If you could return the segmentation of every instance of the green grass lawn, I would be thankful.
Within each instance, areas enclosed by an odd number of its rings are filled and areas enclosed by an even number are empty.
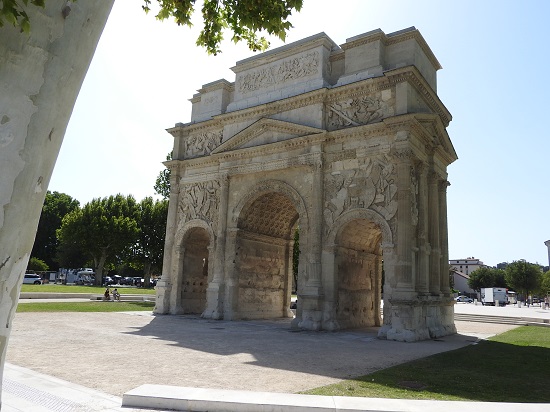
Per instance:
[[[311,390],[304,393],[317,395],[417,399],[499,402],[523,402],[550,403],[550,328],[525,326],[507,332],[480,343],[456,350],[439,354],[376,372],[371,374],[332,385]]]
[[[67,285],[46,284],[40,285],[23,284],[22,287],[21,292],[37,292],[60,293],[80,293],[99,294],[103,294],[106,288],[102,286],[89,286]],[[129,287],[111,286],[111,289],[117,287],[122,294],[150,294],[154,295],[156,292],[154,288],[145,288]]]
[[[19,303],[17,307],[17,313],[26,312],[112,312],[135,311],[151,311],[154,307],[154,302],[105,302],[101,301],[81,302],[61,302]]]

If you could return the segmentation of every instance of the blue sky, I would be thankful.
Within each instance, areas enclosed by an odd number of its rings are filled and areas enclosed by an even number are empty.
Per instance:
[[[479,1],[341,0],[305,0],[304,8],[290,20],[294,23],[286,43],[323,31],[339,44],[356,35],[379,28],[388,33],[413,26],[419,29],[443,67],[438,73],[438,94],[454,118],[447,130],[460,158],[449,167],[448,211],[450,259],[476,257],[491,265],[521,259],[548,265],[547,249],[543,242],[550,239],[550,173],[549,169],[550,141],[545,125],[550,88],[546,73],[550,64],[550,1]],[[144,15],[139,0],[116,0],[114,7],[74,109],[49,189],[69,194],[83,204],[94,198],[119,193],[134,195],[138,200],[154,194],[153,185],[167,153],[171,150],[172,139],[165,129],[190,120],[191,105],[188,101],[202,85],[221,78],[234,81],[234,74],[228,69],[253,54],[246,47],[225,41],[221,56],[209,56],[195,45],[200,21],[192,29],[154,20],[154,15]],[[272,39],[272,48],[283,44],[276,39]]]

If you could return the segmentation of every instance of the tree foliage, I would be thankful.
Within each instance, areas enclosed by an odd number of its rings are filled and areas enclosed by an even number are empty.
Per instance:
[[[58,256],[58,241],[56,232],[61,226],[62,220],[65,215],[79,208],[79,202],[68,195],[63,193],[47,191],[39,222],[34,244],[31,255],[45,262],[50,269],[55,270],[59,269]]]
[[[0,27],[3,27],[5,23],[12,24],[13,26],[20,27],[23,32],[30,32],[30,24],[29,17],[20,3],[22,3],[25,7],[29,4],[44,8],[44,0],[23,0],[19,1],[15,0],[0,0]]]
[[[478,291],[482,288],[488,288],[495,287],[497,282],[497,273],[500,274],[499,270],[494,268],[486,267],[481,267],[472,272],[469,277],[468,282],[469,287],[474,290]]]
[[[35,257],[31,257],[27,266],[28,271],[29,270],[40,271],[47,271],[49,268],[47,264],[47,263],[42,260]]]
[[[169,199],[170,193],[170,171],[168,168],[164,168],[159,174],[156,180],[154,187],[155,193],[161,195],[165,199]],[[168,152],[166,159],[167,161],[172,160],[172,152]]]
[[[259,33],[264,32],[271,36],[276,36],[284,41],[286,37],[286,32],[293,26],[288,19],[294,10],[300,11],[304,0],[203,0],[201,11],[203,26],[196,44],[207,49],[207,53],[217,55],[220,51],[220,46],[225,30],[231,30],[233,42],[245,41],[252,51],[264,50],[269,46],[269,42]],[[143,0],[142,7],[146,13],[150,12],[152,7],[158,10],[155,18],[162,20],[173,18],[178,25],[192,26],[191,19],[195,11],[196,0]],[[28,32],[32,26],[26,11],[28,5],[43,7],[45,0],[0,0],[0,27],[7,23],[21,28],[23,32]]]
[[[162,268],[168,206],[168,200],[154,201],[151,197],[147,197],[139,203],[139,210],[138,225],[140,230],[137,242],[134,248],[134,258],[143,269],[144,275],[145,286],[149,285],[151,273],[154,271],[157,273],[161,272]]]
[[[269,35],[278,37],[284,41],[286,37],[286,33],[292,26],[288,19],[292,12],[301,10],[303,0],[204,0],[201,11],[203,22],[203,27],[195,44],[206,48],[207,52],[215,55],[221,51],[219,46],[223,38],[223,31],[228,29],[233,33],[232,38],[233,42],[245,41],[252,51],[264,50],[269,46],[269,42],[262,36],[258,36],[259,32],[264,31]],[[191,26],[191,18],[195,10],[195,0],[157,0],[160,9],[156,17],[161,20],[173,18],[177,24]],[[149,13],[152,0],[144,0],[143,10]]]
[[[516,291],[527,295],[531,292],[536,291],[540,288],[542,279],[542,273],[538,265],[527,262],[524,260],[518,260],[520,261],[515,261],[508,265],[506,269],[506,280],[509,286]]]
[[[62,226],[58,231],[58,237],[61,243],[84,251],[93,259],[96,270],[96,284],[100,285],[102,281],[103,269],[108,259],[114,260],[117,255],[123,255],[136,244],[139,234],[139,230],[137,222],[139,218],[138,204],[132,196],[126,196],[118,195],[100,199],[94,199],[83,207],[70,213],[63,218]]]
[[[542,295],[546,295],[550,294],[550,270],[549,270],[542,275],[541,286],[541,293]]]

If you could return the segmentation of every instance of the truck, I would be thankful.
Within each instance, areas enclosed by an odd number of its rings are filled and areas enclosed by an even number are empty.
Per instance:
[[[490,305],[495,306],[497,301],[499,306],[504,306],[508,303],[507,292],[507,288],[499,288],[493,287],[495,288],[481,288],[481,301],[482,305]]]

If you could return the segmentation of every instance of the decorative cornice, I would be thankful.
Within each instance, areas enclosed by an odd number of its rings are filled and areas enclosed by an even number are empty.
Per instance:
[[[376,77],[333,88],[321,88],[296,96],[227,113],[216,115],[212,119],[196,123],[182,124],[167,130],[170,134],[178,130],[185,130],[188,134],[198,130],[207,130],[222,127],[228,123],[242,122],[250,118],[267,117],[274,114],[315,104],[335,102],[343,98],[354,98],[369,93],[389,89],[400,83],[407,82],[413,86],[425,100],[429,107],[440,116],[445,128],[452,118],[450,114],[433,90],[414,66],[407,67],[386,71],[383,76]]]
[[[416,30],[403,32],[395,35],[388,34],[386,44],[388,46],[409,40],[414,39],[418,43],[425,54],[436,70],[442,69],[442,67],[425,40],[421,34],[419,30],[415,29]]]
[[[324,32],[317,34],[290,44],[265,52],[260,55],[251,57],[237,62],[236,66],[230,68],[235,74],[269,64],[304,52],[318,47],[323,46],[329,50],[338,47]]]
[[[416,67],[412,66],[408,66],[404,68],[395,69],[384,73],[384,76],[387,77],[391,84],[396,84],[404,82],[407,82],[412,85],[415,89],[424,99],[430,108],[432,110],[440,116],[446,128],[452,119],[451,115],[429,84],[425,80]]]
[[[347,42],[339,46],[343,49],[347,51],[349,49],[354,48],[359,46],[377,41],[381,41],[385,43],[387,42],[387,36],[380,30],[376,30],[371,35],[367,34],[363,36],[360,35]]]
[[[314,154],[308,154],[285,159],[281,159],[265,162],[248,163],[229,167],[230,175],[244,174],[262,171],[272,171],[299,166],[311,166],[315,164],[316,158]]]

